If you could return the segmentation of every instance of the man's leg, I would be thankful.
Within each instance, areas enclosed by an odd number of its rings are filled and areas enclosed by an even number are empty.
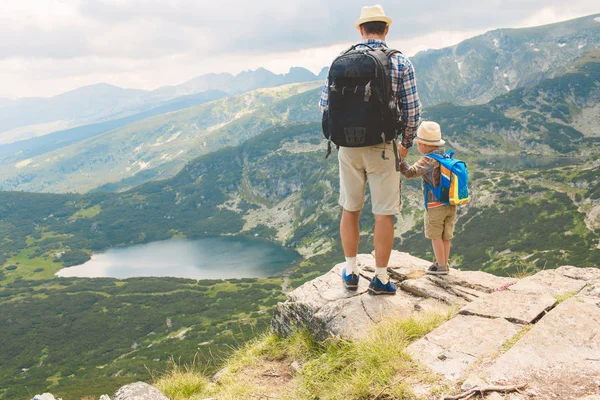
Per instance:
[[[340,234],[345,257],[356,257],[357,255],[360,237],[359,224],[359,219],[361,211],[348,211],[344,209],[342,215],[340,226]]]
[[[374,245],[376,260],[376,267],[387,267],[393,246],[394,240],[394,224],[393,215],[375,215],[374,241]]]

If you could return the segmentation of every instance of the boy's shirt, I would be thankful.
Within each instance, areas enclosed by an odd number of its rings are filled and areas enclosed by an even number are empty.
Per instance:
[[[440,186],[440,163],[432,158],[424,156],[411,166],[407,163],[405,159],[402,159],[400,167],[401,169],[401,173],[407,178],[414,178],[420,176],[422,177],[422,185],[423,193],[427,195],[427,208],[434,208],[444,205],[435,196],[432,190],[426,191],[425,181],[435,187]],[[431,153],[443,155],[446,154],[442,148],[439,148]]]

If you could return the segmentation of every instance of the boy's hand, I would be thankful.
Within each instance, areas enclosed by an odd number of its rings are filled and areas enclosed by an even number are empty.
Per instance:
[[[408,155],[409,149],[405,148],[401,145],[398,146],[400,157],[404,159]]]

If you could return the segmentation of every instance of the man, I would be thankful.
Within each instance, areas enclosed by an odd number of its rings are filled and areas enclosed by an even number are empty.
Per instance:
[[[363,147],[340,147],[338,153],[340,176],[340,204],[343,208],[340,226],[340,233],[347,266],[342,273],[343,283],[347,289],[357,290],[360,271],[356,260],[360,235],[359,226],[359,218],[365,199],[366,184],[368,181],[372,202],[372,210],[375,218],[374,241],[376,264],[375,277],[370,281],[369,290],[370,294],[395,294],[397,288],[389,280],[387,268],[394,240],[394,216],[400,213],[400,173],[396,168],[394,157],[384,157],[387,142]],[[405,128],[398,133],[402,138],[398,149],[403,159],[411,146],[419,124],[421,108],[417,90],[414,68],[410,61],[399,52],[389,56],[389,79],[391,79],[391,97],[395,110],[394,123],[399,116],[398,126]],[[383,8],[379,5],[362,7],[360,19],[355,24],[362,37],[362,44],[375,48],[388,49],[385,41],[392,20],[385,15]],[[320,110],[327,113],[330,103],[330,93],[341,90],[327,80],[320,101]],[[366,102],[370,93],[370,84],[362,88]],[[360,136],[361,132],[352,131],[351,135]]]

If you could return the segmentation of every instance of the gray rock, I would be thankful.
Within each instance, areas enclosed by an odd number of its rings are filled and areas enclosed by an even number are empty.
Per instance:
[[[44,393],[41,395],[35,395],[33,399],[34,400],[55,400],[55,398],[52,394],[48,393]]]
[[[476,387],[482,387],[487,385],[487,383],[480,377],[476,374],[471,374],[466,378],[461,386],[461,391],[465,392]]]
[[[558,302],[553,296],[546,294],[533,294],[514,291],[502,291],[493,293],[469,304],[462,308],[460,313],[466,315],[474,315],[492,318],[504,318],[509,321],[521,324],[526,324],[534,322]]]
[[[290,368],[294,374],[296,374],[302,371],[303,367],[302,361],[296,360],[291,363]]]
[[[567,277],[580,280],[585,281],[587,285],[578,295],[581,296],[591,297],[596,299],[600,298],[600,268],[579,268],[571,266],[564,266],[557,269],[557,272]]]
[[[113,396],[113,400],[170,400],[162,394],[159,390],[152,386],[146,383],[142,382],[137,382],[132,384],[121,387]]]
[[[434,310],[446,313],[453,306],[460,306],[486,295],[497,287],[513,280],[495,277],[481,272],[467,272],[452,270],[451,275],[444,278],[425,276],[425,270],[431,263],[404,253],[393,251],[391,257],[388,272],[392,280],[399,285],[400,289],[395,296],[372,296],[368,294],[368,279],[361,278],[358,291],[348,291],[342,285],[341,274],[344,264],[338,264],[330,272],[307,283],[289,293],[287,302],[277,304],[272,321],[272,329],[280,335],[287,336],[298,330],[307,329],[318,339],[322,340],[332,335],[352,339],[362,337],[375,324],[387,318],[409,316],[416,312]],[[375,264],[374,256],[361,254],[357,258],[363,276],[372,276]]]
[[[211,382],[216,383],[220,380],[222,376],[230,372],[228,367],[225,367],[221,369],[211,377]]]
[[[105,395],[101,395],[99,400],[110,400],[110,397],[109,396],[104,394]]]
[[[516,284],[510,287],[509,290],[514,291],[518,291],[530,293],[546,293],[555,296],[559,296],[566,295],[570,293],[575,294],[579,293],[587,284],[584,280],[570,278],[562,274],[556,270],[543,270],[532,276],[527,277],[521,280]]]
[[[400,285],[403,290],[418,296],[426,298],[432,298],[443,302],[450,305],[454,304],[462,306],[468,303],[468,300],[462,297],[456,295],[449,290],[436,284],[436,282],[426,275],[425,277],[417,279],[403,281]]]
[[[450,380],[455,381],[464,378],[470,367],[476,362],[496,352],[506,341],[514,336],[520,330],[520,326],[513,324],[502,318],[494,319],[471,316],[459,315],[412,344],[407,348],[407,352],[415,359],[428,367],[435,372]]]
[[[598,390],[596,381],[600,375],[600,309],[594,300],[585,298],[570,298],[562,303],[543,318],[517,343],[490,366],[481,371],[481,376],[493,383],[517,384],[526,381],[529,388],[539,393],[536,398],[579,399]]]

